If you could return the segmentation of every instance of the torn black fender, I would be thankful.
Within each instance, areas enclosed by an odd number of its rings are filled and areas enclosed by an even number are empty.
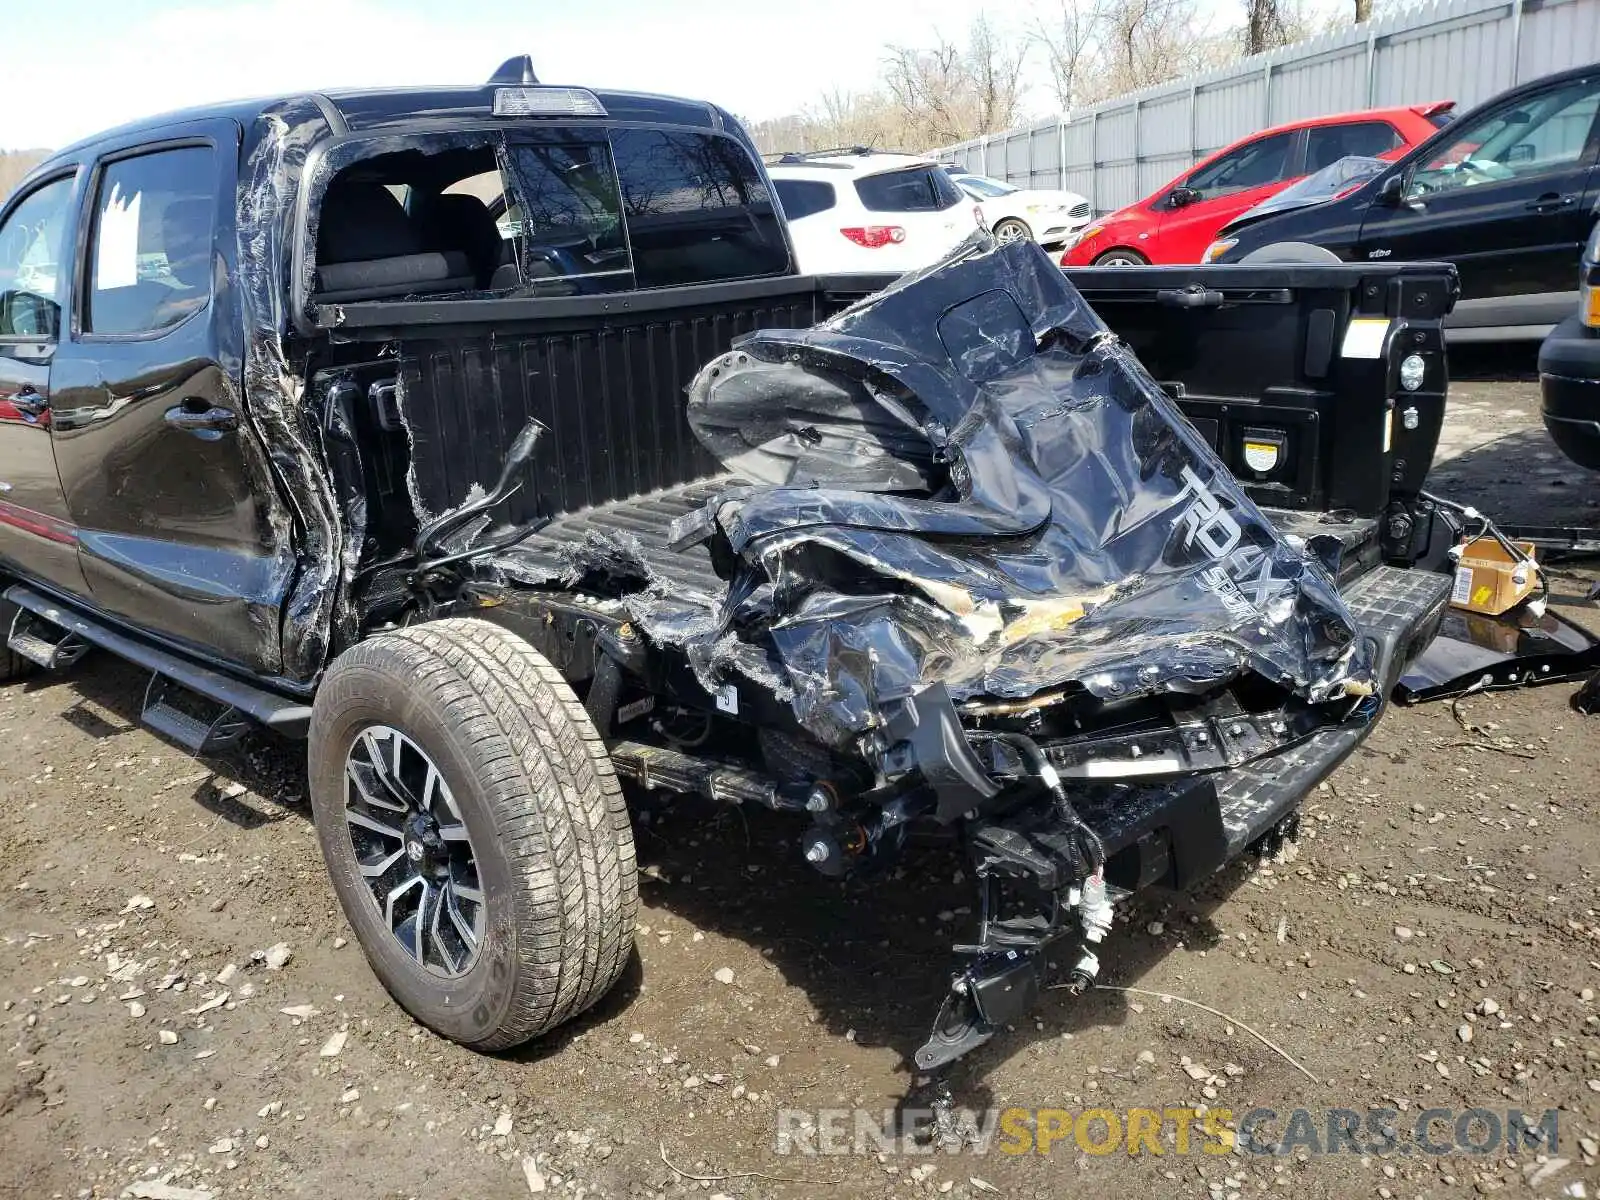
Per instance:
[[[1373,692],[1369,650],[1321,562],[1272,528],[1183,415],[1037,246],[999,246],[980,236],[945,260],[812,329],[757,331],[701,370],[690,390],[689,417],[698,437],[732,469],[760,483],[719,494],[682,524],[682,540],[712,539],[728,589],[707,621],[690,620],[683,602],[663,598],[636,611],[648,635],[701,650],[721,644],[703,663],[737,668],[759,649],[785,685],[799,722],[823,742],[841,746],[876,728],[907,699],[938,681],[955,703],[1083,700],[1100,706],[1158,693],[1206,693],[1251,674],[1312,705]]]

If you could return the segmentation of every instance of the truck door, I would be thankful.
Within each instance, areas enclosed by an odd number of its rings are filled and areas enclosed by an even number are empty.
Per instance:
[[[69,514],[78,528],[80,560],[96,606],[140,628],[256,673],[280,670],[279,609],[292,572],[288,531],[268,517],[274,506],[272,474],[241,409],[242,320],[237,292],[234,218],[239,132],[233,122],[211,121],[176,130],[172,140],[109,150],[96,165],[88,186],[74,333],[56,352],[53,439]]]
[[[1594,132],[1600,99],[1600,69],[1588,76],[1566,79],[1539,90],[1521,92],[1468,121],[1421,154],[1411,156],[1394,203],[1375,202],[1365,213],[1356,259],[1443,260],[1457,264],[1462,292],[1449,327],[1552,325],[1574,310],[1575,264],[1595,218],[1585,197],[1597,153]]]
[[[77,540],[51,450],[51,368],[62,332],[62,312],[70,268],[76,170],[70,167],[12,198],[0,213],[0,557],[9,569],[81,596],[88,590],[77,556]]]

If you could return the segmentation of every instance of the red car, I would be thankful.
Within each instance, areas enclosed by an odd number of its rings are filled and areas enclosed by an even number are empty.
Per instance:
[[[1211,155],[1145,199],[1089,224],[1062,258],[1061,266],[1173,264],[1198,263],[1219,229],[1231,219],[1304,176],[1349,155],[1396,158],[1446,124],[1455,101],[1443,101],[1408,107],[1377,109],[1294,122],[1258,132]]]

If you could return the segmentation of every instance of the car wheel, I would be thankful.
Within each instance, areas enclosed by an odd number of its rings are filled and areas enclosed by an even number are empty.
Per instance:
[[[6,643],[19,610],[18,606],[7,600],[0,599],[0,683],[24,677],[34,669],[35,664],[8,648]]]
[[[345,652],[329,669],[314,701],[308,755],[311,801],[321,847],[343,909],[376,974],[403,1008],[434,1031],[476,1049],[503,1050],[547,1031],[594,1005],[618,979],[632,949],[638,898],[634,844],[624,799],[601,736],[558,671],[529,643],[500,626],[478,619],[448,619],[374,637]]]
[[[1335,253],[1325,247],[1306,242],[1290,241],[1270,244],[1247,253],[1239,261],[1245,264],[1279,263],[1300,264],[1337,263],[1342,261]]]
[[[1033,235],[1029,226],[1020,219],[1008,218],[998,222],[993,229],[993,233],[997,241],[1004,244],[1020,240],[1031,240]]]
[[[1094,261],[1094,266],[1116,267],[1139,266],[1149,265],[1149,261],[1146,257],[1134,250],[1123,248],[1116,248],[1099,255]]]

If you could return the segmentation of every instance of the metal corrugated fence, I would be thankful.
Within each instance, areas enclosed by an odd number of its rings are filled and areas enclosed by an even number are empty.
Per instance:
[[[1517,83],[1600,58],[1600,0],[1434,0],[1424,5],[1236,63],[1231,66],[1042,121],[1028,127],[934,151],[943,160],[1023,186],[1060,187],[1088,196],[1096,213],[1112,211],[1148,195],[1206,155],[1263,127],[1325,114],[1454,98],[1463,110]]]

